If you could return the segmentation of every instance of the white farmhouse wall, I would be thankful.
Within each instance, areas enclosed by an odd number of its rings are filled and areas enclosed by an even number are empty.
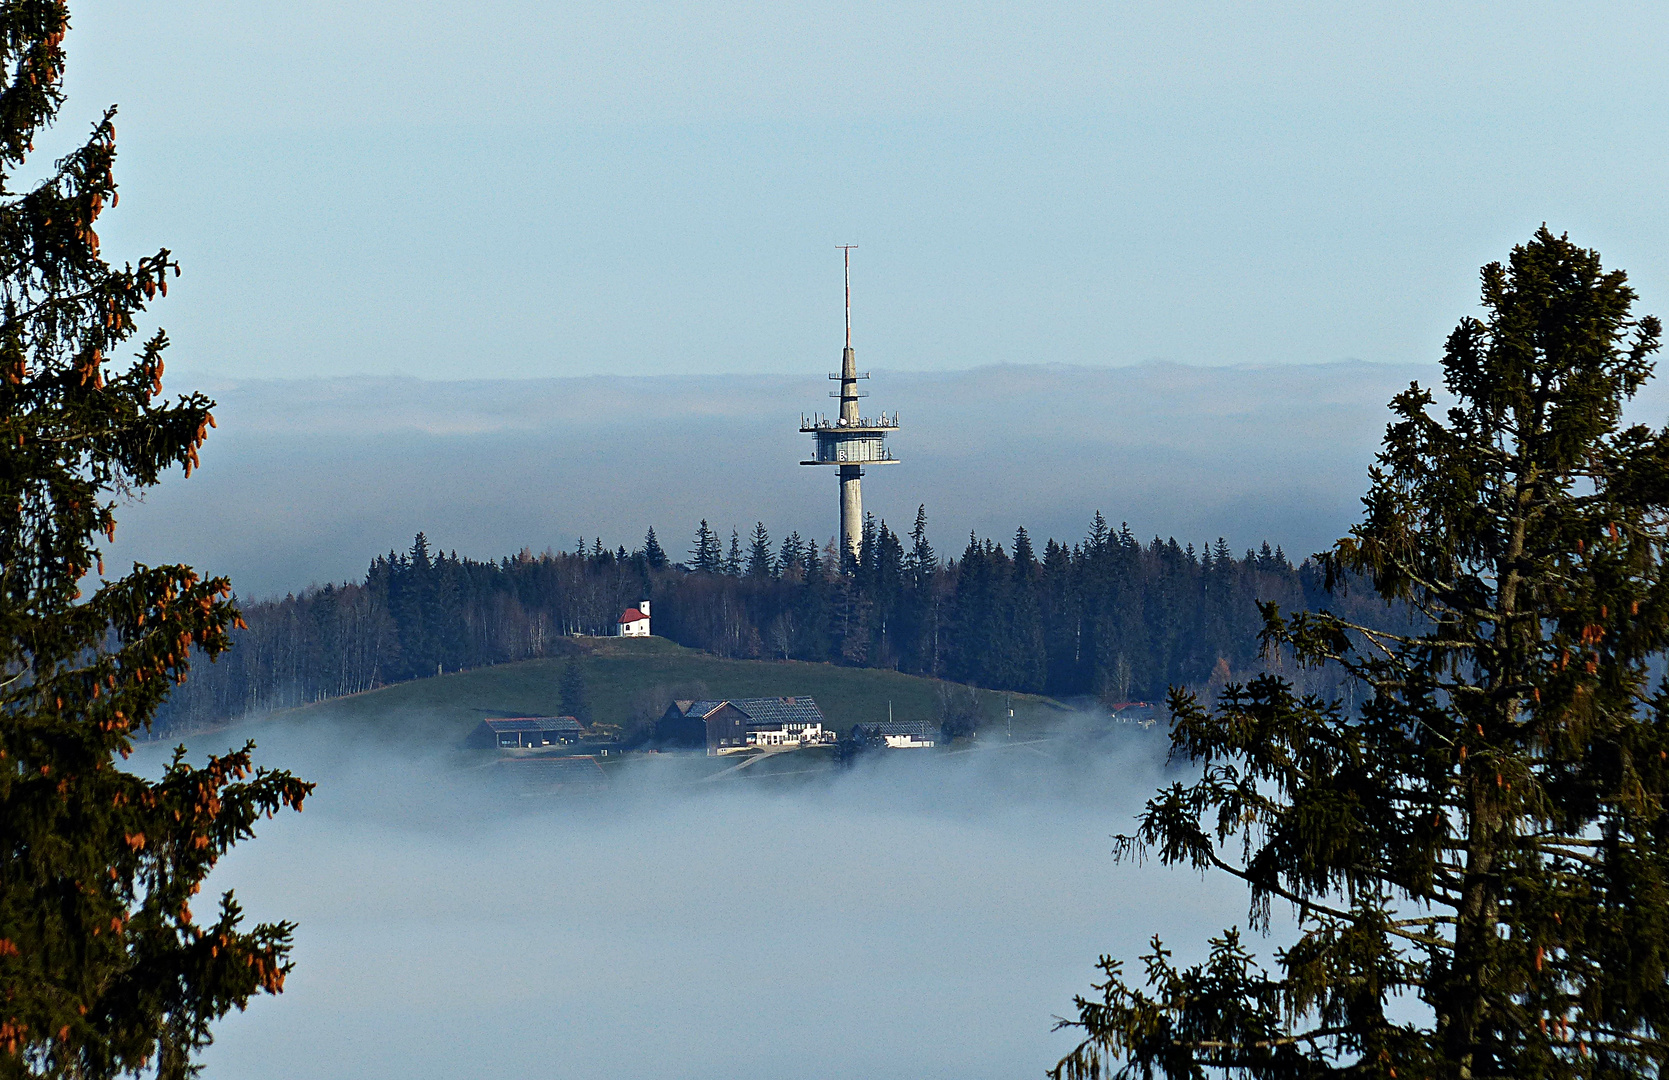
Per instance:
[[[763,746],[799,746],[823,741],[823,731],[821,723],[788,723],[778,730],[763,730],[750,732],[748,738],[750,745]]]

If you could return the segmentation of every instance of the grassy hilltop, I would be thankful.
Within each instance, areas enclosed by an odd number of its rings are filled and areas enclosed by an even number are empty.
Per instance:
[[[569,638],[572,658],[582,671],[595,720],[620,724],[655,701],[657,713],[674,694],[705,686],[705,695],[719,698],[802,695],[815,698],[831,726],[843,730],[858,722],[886,720],[890,700],[894,718],[938,721],[942,682],[890,671],[795,661],[730,660],[655,638]],[[485,717],[512,715],[550,715],[560,712],[559,681],[568,657],[511,663],[402,683],[281,713],[274,720],[343,723],[365,728],[397,723],[405,734],[413,734],[414,724],[436,739],[461,738]],[[1065,707],[1047,697],[974,690],[984,725],[998,725],[1007,700],[1013,699],[1016,732],[1047,726],[1065,716]]]

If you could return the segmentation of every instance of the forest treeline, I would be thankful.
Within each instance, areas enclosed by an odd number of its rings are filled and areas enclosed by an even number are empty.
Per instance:
[[[562,654],[566,636],[611,634],[622,610],[650,599],[654,634],[726,657],[798,659],[893,669],[996,689],[1117,701],[1160,699],[1169,685],[1218,685],[1259,665],[1259,599],[1293,610],[1352,603],[1325,593],[1320,570],[1307,560],[1295,567],[1279,547],[1234,554],[1223,540],[1200,550],[1156,537],[1145,543],[1096,514],[1084,539],[1067,545],[1050,538],[1039,551],[1024,527],[1003,543],[971,536],[961,556],[945,559],[928,542],[925,507],[905,536],[869,517],[856,560],[793,533],[776,544],[762,523],[746,539],[733,531],[727,546],[703,520],[684,561],[672,562],[652,528],[636,551],[580,543],[573,552],[519,553],[494,563],[435,551],[422,533],[408,550],[376,557],[362,582],[316,587],[278,600],[246,603],[235,649],[213,664],[199,663],[166,707],[165,727],[193,726],[477,666]]]

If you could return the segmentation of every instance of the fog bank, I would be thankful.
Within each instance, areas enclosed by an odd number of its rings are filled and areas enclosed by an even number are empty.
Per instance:
[[[634,548],[652,524],[673,558],[684,558],[697,522],[705,517],[724,536],[763,520],[777,540],[791,530],[826,540],[838,526],[833,470],[799,467],[810,443],[796,431],[801,410],[828,409],[827,383],[816,369],[801,377],[590,378],[448,382],[369,378],[208,384],[221,425],[203,450],[203,468],[187,482],[175,474],[122,514],[114,560],[183,561],[232,577],[241,594],[258,597],[361,575],[373,553],[406,547],[420,528],[445,549],[490,559],[527,547],[571,549],[579,536]],[[902,464],[870,470],[865,507],[903,532],[926,503],[932,540],[943,554],[959,555],[970,531],[1005,539],[1022,523],[1038,538],[1081,539],[1095,510],[1147,537],[1157,534],[1200,545],[1225,535],[1238,551],[1267,539],[1298,557],[1328,545],[1354,520],[1392,395],[1416,378],[1429,384],[1436,369],[1344,363],[1263,368],[1001,366],[949,373],[875,373],[869,407],[900,410],[904,429],[891,441]]]
[[[1160,776],[1161,728],[956,755],[903,750],[845,772],[758,783],[697,781],[678,759],[641,760],[593,796],[538,795],[445,752],[430,756],[329,730],[256,726],[266,763],[290,765],[322,784],[304,814],[275,820],[220,867],[205,892],[234,887],[253,918],[297,920],[296,969],[282,998],[261,998],[220,1026],[207,1073],[221,1078],[434,1077],[1004,1077],[1038,1075],[1072,1045],[1051,1023],[1088,986],[1100,952],[1135,958],[1154,931],[1194,956],[1207,933],[1245,919],[1243,893],[1191,873],[1112,863],[1107,848]],[[241,738],[242,731],[198,739],[203,750]]]

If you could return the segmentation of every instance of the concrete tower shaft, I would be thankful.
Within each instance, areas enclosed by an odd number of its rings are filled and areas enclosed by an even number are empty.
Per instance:
[[[839,469],[841,519],[841,530],[843,549],[855,560],[859,557],[861,550],[863,516],[861,486],[862,468],[856,465],[841,465]]]
[[[898,427],[897,414],[880,413],[875,419],[861,416],[860,399],[867,395],[857,388],[858,381],[870,376],[857,370],[851,332],[850,246],[844,247],[846,338],[840,373],[830,374],[830,380],[839,380],[840,389],[829,394],[839,399],[839,411],[833,423],[823,414],[802,415],[801,432],[814,434],[817,455],[814,460],[802,461],[802,465],[837,464],[840,489],[841,533],[842,547],[854,560],[860,555],[863,519],[861,485],[864,465],[896,463],[886,446],[886,435]]]

